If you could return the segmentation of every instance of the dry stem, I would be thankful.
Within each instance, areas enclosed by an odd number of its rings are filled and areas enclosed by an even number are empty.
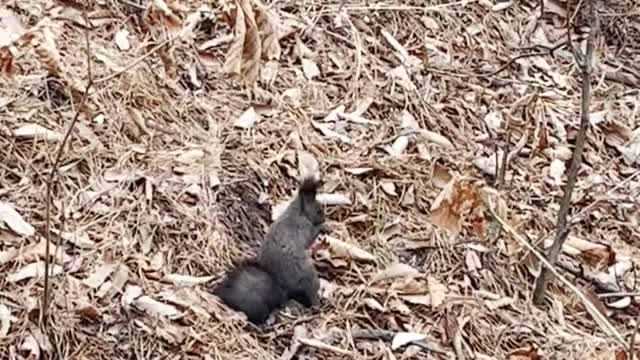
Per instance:
[[[569,231],[567,227],[567,218],[571,204],[572,195],[577,178],[578,170],[582,162],[582,154],[586,137],[589,121],[589,106],[591,94],[591,85],[592,59],[594,48],[594,38],[598,30],[597,19],[595,15],[594,2],[591,0],[589,2],[591,23],[593,24],[587,39],[587,47],[585,59],[582,68],[582,73],[583,77],[582,82],[581,117],[580,126],[576,141],[576,146],[574,150],[563,197],[561,201],[556,228],[556,235],[553,244],[549,250],[547,258],[552,265],[556,262],[561,249],[568,235]],[[536,282],[533,297],[533,302],[537,305],[541,305],[544,301],[545,289],[548,273],[548,269],[542,266],[540,274]]]
[[[607,334],[615,338],[622,346],[626,345],[623,337],[604,315],[596,307],[580,290],[557,271],[552,263],[548,260],[528,242],[525,238],[520,235],[495,212],[494,207],[490,199],[489,209],[492,215],[505,231],[522,244],[545,266],[541,267],[548,270],[557,278],[581,300],[585,307],[589,309],[596,321],[603,329]]]
[[[80,113],[88,97],[89,91],[93,84],[93,80],[91,66],[91,56],[89,36],[87,27],[84,29],[86,52],[87,50],[87,63],[88,83],[83,93],[80,104],[76,109],[74,116],[70,124],[56,153],[55,159],[51,170],[48,175],[46,183],[45,224],[45,236],[46,240],[45,251],[45,255],[44,293],[41,304],[40,321],[41,327],[46,328],[47,322],[47,312],[49,301],[49,282],[50,252],[50,225],[51,219],[50,208],[52,200],[51,189],[53,185],[53,180],[60,163],[63,151],[73,129],[79,118]],[[86,11],[83,11],[84,20],[87,21]]]

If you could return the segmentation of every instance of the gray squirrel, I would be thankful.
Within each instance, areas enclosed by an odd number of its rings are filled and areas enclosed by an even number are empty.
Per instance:
[[[283,213],[270,227],[263,240],[255,259],[243,261],[232,270],[213,292],[231,308],[245,313],[249,321],[257,325],[264,323],[272,312],[292,299],[309,308],[318,305],[319,280],[311,258],[306,252],[321,232],[327,231],[324,224],[325,216],[322,206],[316,199],[317,190],[322,182],[311,175],[303,179],[296,196]]]

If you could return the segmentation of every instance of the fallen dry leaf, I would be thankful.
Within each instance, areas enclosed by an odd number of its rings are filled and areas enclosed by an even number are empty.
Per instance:
[[[114,40],[118,48],[122,51],[126,51],[130,49],[130,44],[128,38],[129,34],[128,30],[124,29],[122,29],[117,32],[114,37]]]
[[[262,52],[262,44],[260,40],[254,11],[252,7],[252,2],[248,0],[236,0],[235,38],[229,48],[223,68],[224,73],[234,76],[249,84],[254,83],[257,78],[259,73],[260,59]]]
[[[115,292],[121,293],[129,278],[130,273],[128,267],[124,264],[119,264],[112,276],[112,282],[111,289]]]
[[[387,306],[393,311],[399,313],[403,315],[410,315],[413,311],[407,306],[403,300],[396,297],[393,297],[388,301]]]
[[[279,33],[278,35],[279,20],[277,14],[271,11],[259,1],[255,1],[254,4],[256,7],[256,22],[262,37],[262,53],[270,60],[279,60],[281,55],[281,47],[279,43]]]
[[[430,295],[400,295],[400,298],[405,301],[411,304],[418,305],[431,306],[432,304]]]
[[[20,235],[27,236],[31,236],[35,234],[35,229],[23,219],[20,215],[12,206],[7,203],[0,201],[0,228],[5,228],[1,225],[5,225],[16,233]]]
[[[375,261],[375,256],[368,252],[358,247],[357,245],[345,242],[327,235],[320,241],[323,245],[318,245],[324,247],[329,253],[324,255],[331,259],[351,259],[363,261]]]
[[[484,117],[484,121],[488,128],[489,128],[494,131],[498,131],[500,129],[503,122],[503,117],[501,112],[495,111],[491,111]]]
[[[401,114],[400,117],[401,127],[405,129],[418,130],[420,129],[420,126],[418,122],[415,118],[409,111],[405,109]]]
[[[484,222],[483,211],[486,209],[480,187],[477,182],[470,178],[461,176],[454,176],[440,193],[431,206],[431,220],[434,224],[447,230],[455,234],[461,231],[463,222],[465,219],[472,223],[475,233],[482,233]]]
[[[505,297],[500,299],[494,300],[485,300],[485,304],[489,310],[495,310],[499,308],[512,305],[516,301],[512,298],[508,297]]]
[[[474,251],[467,251],[465,254],[465,263],[467,267],[467,269],[470,273],[474,273],[481,269],[482,269],[482,264],[480,258],[476,252]]]
[[[412,81],[409,74],[404,66],[400,65],[388,72],[388,75],[402,87],[410,92],[417,90],[416,85]]]
[[[565,164],[562,160],[558,159],[554,159],[551,163],[549,170],[549,174],[550,176],[553,180],[554,185],[559,186],[562,184],[562,176],[564,175],[565,169],[566,169]]]
[[[419,138],[425,141],[436,144],[445,148],[449,149],[453,149],[454,145],[444,136],[434,132],[427,130],[422,129],[418,134],[420,135]]]
[[[319,340],[306,338],[299,338],[298,341],[303,344],[307,346],[313,347],[318,349],[328,351],[345,355],[352,355],[351,352],[325,343]]]
[[[190,286],[202,284],[206,283],[214,279],[214,276],[203,276],[199,277],[187,275],[179,274],[167,274],[165,277],[166,280],[172,282],[177,285]]]
[[[45,262],[38,262],[29,264],[23,267],[16,272],[8,275],[6,278],[8,282],[18,282],[26,279],[35,278],[40,279],[44,277],[45,271]],[[49,272],[50,276],[55,276],[61,274],[63,269],[60,265],[50,264],[49,268]]]
[[[433,168],[431,176],[432,181],[435,186],[439,188],[444,188],[452,180],[452,176],[446,168],[439,163],[436,163]]]
[[[495,12],[498,12],[506,9],[512,6],[514,2],[510,1],[506,1],[504,2],[496,3],[492,8],[491,10]]]
[[[496,176],[496,169],[497,171],[496,160],[501,167],[502,155],[502,151],[499,151],[497,156],[494,154],[488,156],[484,156],[476,158],[471,163],[483,172],[483,173],[493,177]]]
[[[95,289],[101,286],[111,274],[117,267],[117,264],[105,264],[98,267],[88,278],[83,281],[84,284],[90,287]]]
[[[60,234],[61,238],[77,247],[81,249],[91,249],[95,248],[96,244],[89,237],[88,232],[79,230],[75,232],[63,232]]]
[[[205,156],[205,152],[201,149],[192,149],[181,153],[176,157],[176,161],[185,164],[192,164],[200,162]],[[134,173],[133,176],[138,176],[138,179],[143,177],[143,174]],[[132,175],[125,175],[126,178]],[[109,180],[106,175],[105,179]]]
[[[181,9],[177,7],[176,1],[166,0],[153,0],[148,2],[148,5],[146,10],[145,17],[150,24],[155,25],[157,24],[165,26],[170,30],[175,31],[181,28],[182,24],[182,21],[179,15]]]
[[[131,285],[127,285],[125,289],[125,291],[121,299],[122,306],[125,308],[129,308],[133,303],[135,300],[139,298],[142,294],[142,288],[138,286]]]
[[[398,194],[397,195],[395,184],[392,182],[382,182],[380,186],[381,186],[382,190],[388,195],[393,196],[397,196]]]
[[[630,165],[640,163],[640,127],[634,130],[633,139],[625,146],[617,146],[617,150],[623,155],[623,159]]]
[[[355,113],[355,112],[353,113],[341,113],[340,115],[342,119],[353,123],[367,125],[375,125],[380,123],[377,121],[368,119],[362,116]]]
[[[143,295],[133,301],[132,305],[141,310],[153,316],[161,316],[166,317],[170,319],[176,319],[181,317],[181,313],[173,306],[165,304],[154,299],[147,295]]]
[[[421,61],[415,57],[410,55],[408,51],[386,30],[382,28],[381,33],[387,42],[395,51],[396,56],[405,66],[410,67],[417,67],[421,65]]]
[[[102,318],[101,317],[100,311],[93,306],[83,306],[83,307],[76,309],[75,312],[83,318],[92,321],[98,321]]]
[[[28,359],[40,359],[40,353],[41,355],[40,347],[38,343],[32,334],[26,332],[26,336],[24,340],[19,349],[22,351],[25,351],[29,353]]]
[[[22,24],[22,23],[15,13],[8,9],[4,8],[0,8],[0,47],[4,47],[9,45],[20,38],[24,34],[26,30]]]
[[[402,196],[401,204],[406,207],[413,206],[415,203],[415,189],[414,185],[410,185],[407,190],[406,190]]]
[[[14,76],[19,70],[19,66],[16,66],[15,59],[14,55],[9,47],[0,47],[0,75],[6,78],[10,78]]]
[[[542,358],[538,353],[536,348],[532,347],[528,347],[530,348],[512,351],[509,355],[508,360],[541,360]]]
[[[427,338],[427,335],[418,333],[408,332],[399,332],[394,335],[392,342],[391,349],[396,350],[401,347],[416,341],[421,341]]]
[[[400,295],[422,295],[427,293],[427,287],[426,281],[418,277],[412,276],[407,276],[405,277],[396,279],[391,285],[390,289]]]
[[[11,324],[11,313],[7,307],[3,304],[0,304],[0,338],[4,338],[9,332]]]
[[[350,138],[335,131],[329,128],[327,124],[322,123],[312,120],[311,119],[312,126],[316,129],[320,131],[324,136],[331,138],[337,138],[346,143],[350,143],[352,142]]]
[[[446,300],[447,287],[441,283],[433,277],[430,276],[427,278],[428,282],[429,293],[431,297],[431,304],[434,309],[437,308],[444,303],[445,298]]]
[[[39,242],[34,244],[28,245],[23,248],[22,252],[16,257],[21,261],[29,262],[41,260],[45,260],[47,255],[46,251],[47,243],[47,239],[41,236]],[[49,245],[49,256],[53,258],[52,262],[56,263],[61,264],[70,260],[70,258],[64,252],[60,252],[55,244],[51,243]]]
[[[321,75],[320,71],[317,65],[314,61],[308,59],[302,58],[304,59],[301,59],[303,70],[305,77],[309,80],[314,80],[312,79]]]
[[[616,309],[623,309],[629,307],[631,304],[632,299],[628,296],[626,296],[616,301],[612,302],[606,304],[607,306],[608,307]]]
[[[361,168],[348,168],[344,170],[354,175],[361,175],[369,172],[373,170],[373,168],[368,167],[365,167]]]
[[[401,263],[394,263],[382,271],[378,273],[371,279],[370,283],[372,284],[383,280],[401,277],[413,277],[419,275],[420,273],[419,271],[409,265]]]
[[[609,245],[592,242],[575,236],[568,236],[562,248],[563,252],[568,253],[566,254],[577,256],[588,264],[595,268],[605,268],[614,265],[616,262],[616,254],[613,248]],[[548,244],[545,241],[545,246]]]
[[[347,107],[343,104],[341,104],[335,108],[328,113],[324,118],[324,122],[332,122],[339,121],[344,113]]]
[[[409,140],[408,136],[400,136],[395,139],[395,140],[391,146],[385,148],[388,153],[393,156],[398,157],[402,155],[403,155],[409,144]]]
[[[381,312],[385,312],[386,310],[378,301],[372,298],[366,298],[362,300],[361,300],[365,305],[374,310]]]
[[[252,106],[245,111],[235,122],[234,120],[234,126],[240,128],[247,129],[251,127],[259,120],[259,116],[256,112],[253,106]]]
[[[17,249],[8,249],[10,250],[0,251],[0,265],[2,265],[11,261],[17,257],[19,253]]]
[[[317,201],[321,204],[329,206],[351,205],[351,200],[348,196],[344,194],[334,193],[330,194],[324,193],[320,193],[316,195]]]

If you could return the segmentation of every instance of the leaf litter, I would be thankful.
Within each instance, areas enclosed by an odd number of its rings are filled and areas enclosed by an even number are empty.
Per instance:
[[[640,81],[626,63],[640,48],[631,40],[640,31],[633,21],[619,23],[623,30],[598,42],[599,91],[594,91],[590,131],[574,200],[575,211],[591,207],[575,221],[560,260],[566,274],[597,304],[596,310],[579,305],[567,289],[551,284],[548,299],[555,307],[546,313],[529,305],[531,286],[527,250],[503,232],[496,235],[486,199],[499,199],[500,211],[515,229],[533,240],[553,230],[579,115],[580,75],[567,48],[558,49],[556,56],[522,58],[489,79],[476,75],[497,70],[527,46],[548,45],[565,35],[557,25],[566,23],[565,5],[547,1],[543,19],[535,2],[391,3],[377,4],[331,1],[311,4],[246,0],[224,1],[213,11],[204,2],[153,0],[141,8],[132,2],[92,2],[86,19],[67,2],[38,1],[0,7],[0,145],[4,150],[0,164],[0,271],[0,345],[23,358],[52,354],[52,342],[63,352],[94,359],[128,358],[133,348],[151,348],[159,358],[172,358],[176,347],[195,357],[278,359],[285,348],[303,358],[343,359],[381,355],[390,358],[447,358],[439,349],[476,358],[587,358],[624,353],[598,324],[603,315],[623,334],[631,334],[637,313],[634,276],[638,257],[639,134],[637,94],[610,78],[612,72]],[[275,316],[277,322],[262,333],[247,327],[241,317],[224,309],[208,291],[233,262],[250,254],[280,207],[285,206],[303,172],[320,171],[324,184],[319,197],[336,227],[314,245],[314,259],[322,279],[324,306],[298,325],[299,308],[290,307]],[[45,180],[57,145],[64,135],[87,79],[83,28],[88,28],[95,79],[102,80],[99,91],[92,91],[62,156],[62,170],[55,177],[51,210],[53,228],[50,324],[57,335],[36,331],[30,319],[42,290]],[[503,190],[491,189],[506,150],[509,165]],[[296,165],[296,152],[309,151],[320,163],[311,170]],[[387,331],[371,340],[354,338],[355,328]],[[620,0],[608,3],[612,13],[625,14],[632,2]],[[96,334],[75,354],[89,330]],[[309,329],[294,337],[299,325]]]

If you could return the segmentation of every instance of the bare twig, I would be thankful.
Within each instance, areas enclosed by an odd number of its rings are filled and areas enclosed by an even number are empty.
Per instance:
[[[567,19],[566,27],[567,31],[567,42],[570,50],[573,55],[578,67],[584,67],[584,61],[581,57],[581,54],[577,50],[573,44],[573,40],[571,34],[571,30],[573,26],[575,18],[577,17],[579,11],[583,4],[583,0],[579,0],[578,4],[577,4],[572,16]],[[566,6],[566,13],[569,14],[570,12],[571,1],[567,1]]]
[[[553,244],[547,253],[547,258],[551,264],[555,264],[561,249],[568,235],[567,218],[571,204],[571,200],[577,177],[578,170],[582,162],[582,154],[586,137],[589,121],[589,106],[591,94],[591,82],[592,60],[594,48],[594,39],[598,28],[597,19],[595,15],[594,0],[589,0],[590,16],[592,26],[587,41],[587,47],[585,59],[582,69],[582,93],[580,126],[576,141],[576,145],[573,154],[573,158],[569,170],[567,183],[564,189],[564,194],[560,206],[556,228],[556,235]],[[536,281],[533,297],[533,302],[540,306],[544,301],[545,290],[548,272],[546,268],[542,268],[539,276]]]
[[[507,121],[506,136],[506,140],[503,146],[503,152],[501,161],[501,165],[498,172],[497,171],[498,176],[497,181],[497,189],[501,189],[504,186],[506,174],[507,169],[509,165],[509,151],[511,136],[511,131],[509,127],[509,123]],[[496,163],[498,163],[498,159],[496,159]]]
[[[559,272],[550,261],[548,261],[542,253],[536,250],[534,246],[522,236],[515,231],[512,226],[507,223],[495,212],[495,208],[490,198],[489,201],[489,210],[494,218],[502,227],[505,231],[522,244],[542,263],[544,269],[548,269],[557,279],[577,296],[592,315],[598,324],[606,334],[611,336],[622,345],[626,347],[626,343],[623,336],[584,294],[573,284],[563,276]]]
[[[94,84],[105,82],[113,79],[128,71],[153,54],[168,44],[172,42],[181,36],[180,33],[175,34],[175,35],[168,38],[150,50],[149,51],[132,62],[123,69],[106,76],[98,79],[94,81]]]
[[[544,56],[553,55],[554,52],[567,44],[569,42],[565,41],[559,43],[545,51],[541,51],[530,53],[521,54],[516,56],[512,58],[504,65],[491,73],[481,74],[477,75],[480,77],[492,77],[500,73],[508,68],[512,64],[516,61],[520,59],[539,56]]]
[[[634,179],[639,175],[640,175],[640,171],[637,171],[623,180],[619,182],[605,193],[596,199],[591,203],[585,207],[575,214],[571,216],[567,222],[568,226],[570,227],[582,221],[582,217],[590,213],[595,207],[597,205],[603,201],[610,198],[613,192],[625,185],[630,181]],[[541,244],[545,240],[551,235],[552,231],[548,231],[537,237],[537,238],[533,243],[534,245]]]
[[[636,322],[634,330],[631,334],[630,336],[628,352],[628,357],[630,360],[634,360],[635,358],[635,338],[638,333],[639,328],[640,324],[640,315],[636,318]]]
[[[49,301],[49,289],[50,245],[51,241],[50,236],[50,227],[51,217],[50,210],[52,199],[51,191],[53,184],[54,177],[58,169],[64,149],[72,131],[79,118],[80,113],[88,97],[89,91],[93,84],[93,80],[91,64],[91,53],[88,29],[84,29],[86,52],[87,50],[87,64],[88,82],[83,93],[79,106],[77,107],[73,118],[66,131],[62,141],[57,150],[52,168],[48,175],[46,184],[45,223],[45,236],[46,240],[45,249],[45,260],[44,291],[41,303],[40,324],[45,329],[47,325],[47,312]],[[83,11],[84,20],[87,21],[86,11]]]

